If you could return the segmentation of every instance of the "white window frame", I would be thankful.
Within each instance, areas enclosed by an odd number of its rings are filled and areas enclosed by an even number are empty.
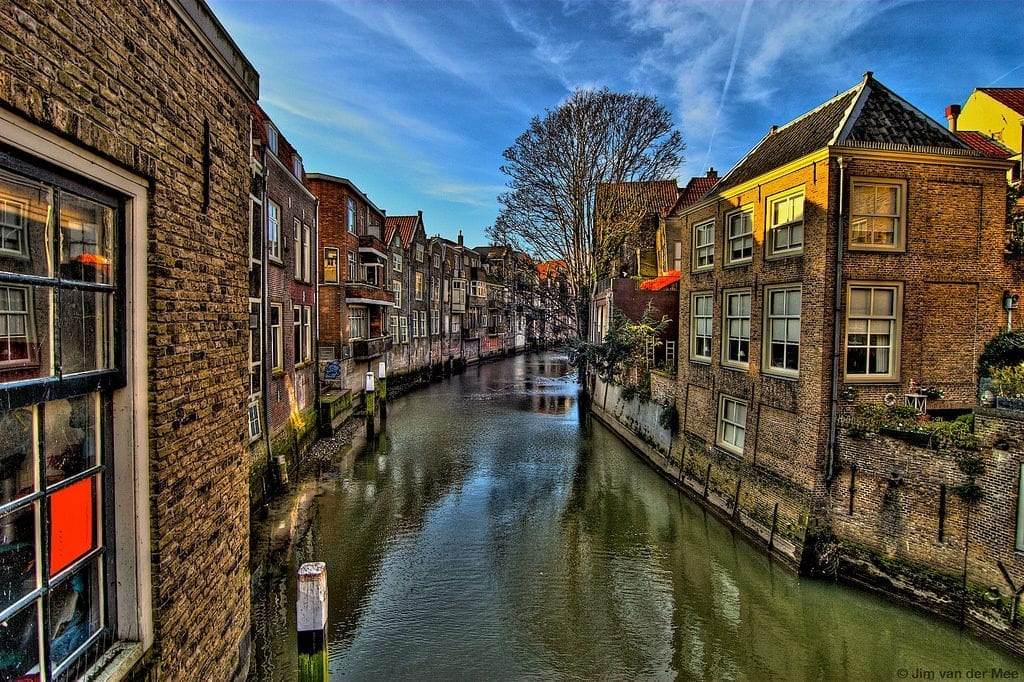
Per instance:
[[[746,288],[724,291],[722,297],[722,338],[721,361],[723,366],[741,369],[749,368],[750,355],[751,319],[753,298],[751,290]],[[737,344],[735,358],[732,347],[734,339]],[[740,306],[736,310],[732,309],[734,300]],[[741,314],[745,298],[746,315]],[[744,359],[740,359],[740,355],[746,355]],[[747,351],[743,353],[744,346]]]
[[[716,444],[727,451],[738,456],[742,456],[745,443],[746,420],[748,415],[748,402],[722,393],[719,400],[719,404],[716,435]],[[741,409],[742,414],[738,414]]]
[[[745,264],[751,262],[753,255],[753,207],[747,206],[727,214],[725,220],[725,265]],[[734,251],[738,246],[747,255],[734,256]]]
[[[336,284],[340,282],[340,262],[339,249],[335,247],[325,247],[323,251],[324,253],[324,265],[323,269],[324,283],[332,283]]]
[[[694,361],[708,363],[712,362],[713,346],[714,292],[707,291],[691,292],[690,311],[690,329],[689,358]],[[698,310],[698,304],[710,303],[710,309],[704,309]],[[702,354],[699,347],[704,345],[705,339],[707,354]]]
[[[268,121],[265,121],[264,124],[267,137],[267,145],[269,150],[276,155],[279,153],[279,135],[275,126]]]
[[[396,253],[392,255],[392,268],[395,273],[402,272],[403,266],[403,255]]]
[[[764,297],[762,369],[765,373],[794,378],[799,376],[799,365],[801,352],[802,290],[800,285],[779,285],[766,287]],[[781,346],[784,361],[780,367],[774,364],[774,351],[776,346]],[[795,315],[790,306],[794,293],[796,297],[796,309]],[[786,366],[791,364],[793,350],[795,353],[795,368]],[[781,297],[782,308],[778,305]]]
[[[693,257],[692,268],[694,272],[712,269],[714,265],[715,237],[715,220],[708,220],[695,224],[693,228]]]
[[[302,160],[300,156],[293,151],[292,154],[292,165],[293,175],[300,180],[302,179],[303,171]]]
[[[415,301],[421,301],[424,299],[424,274],[421,272],[415,272],[414,281]]]
[[[267,244],[268,254],[271,259],[278,261],[281,259],[281,209],[280,205],[273,201],[267,200]]]
[[[283,354],[283,305],[280,303],[272,303],[270,306],[270,318],[269,322],[270,340],[270,356],[271,368],[273,372],[279,372],[283,371],[284,365]],[[275,311],[277,316],[277,324],[274,323],[274,319]]]
[[[297,217],[293,219],[293,240],[294,244],[293,263],[293,276],[296,281],[304,281],[303,274],[303,266],[304,258],[302,246],[302,225],[300,219]]]
[[[405,315],[400,315],[399,318],[400,343],[404,344],[409,342],[409,318]]]
[[[802,254],[804,246],[804,216],[805,196],[804,187],[796,190],[790,190],[768,198],[767,202],[766,217],[767,226],[766,233],[767,257],[778,258]],[[787,237],[785,245],[780,247],[778,243],[783,236]]]
[[[349,306],[349,340],[364,339],[368,338],[369,330],[369,324],[368,309],[364,306]]]
[[[359,271],[358,259],[356,253],[352,251],[347,251],[347,268],[346,273],[348,282],[354,282],[358,281]]]
[[[878,178],[852,178],[850,187],[848,245],[850,250],[871,251],[901,252],[905,250],[905,239],[907,183],[903,180]],[[880,188],[896,190],[896,201],[898,205],[894,213],[880,213],[873,210],[865,210],[859,213],[855,212],[858,201],[858,191],[867,189],[868,187],[877,192]],[[857,224],[863,222],[888,221],[892,224],[892,242],[868,240],[870,241],[855,241],[855,235],[860,232],[870,235],[881,235],[884,231],[872,229],[860,229]]]
[[[357,210],[356,203],[353,198],[348,198],[346,205],[347,212],[346,219],[346,228],[349,233],[356,234],[357,228],[356,212]]]
[[[148,247],[149,186],[147,181],[0,108],[0,141],[61,169],[77,174],[123,195],[123,222],[125,249],[123,254],[125,313],[124,348],[126,387],[112,392],[112,451],[115,462],[112,483],[107,492],[113,495],[111,518],[114,537],[103,539],[116,553],[116,559],[109,567],[117,590],[113,621],[109,625],[115,638],[125,642],[124,651],[108,664],[130,669],[154,643],[150,518],[150,463],[148,421],[148,353],[146,293],[148,289],[147,253]],[[102,674],[99,668],[87,670],[89,675]]]
[[[430,322],[431,328],[431,334],[436,335],[440,333],[440,311],[435,309],[431,311],[431,318]]]
[[[395,308],[402,308],[402,284],[401,280],[392,280],[392,290],[394,294],[395,303],[394,304]]]
[[[682,242],[678,241],[674,241],[673,244],[674,253],[672,270],[682,272]]]
[[[890,383],[898,380],[900,369],[901,333],[903,290],[903,283],[889,282],[848,282],[846,292],[844,331],[843,375],[846,381],[853,383]],[[891,315],[883,314],[874,310],[873,294],[869,303],[871,309],[865,314],[851,317],[851,302],[855,291],[866,290],[872,293],[876,291],[891,291],[893,298],[893,311]],[[887,349],[888,355],[887,370],[883,372],[867,372],[871,365],[871,353],[883,348]],[[865,372],[850,372],[850,348],[866,348]],[[867,324],[864,342],[851,346],[851,321],[863,321]],[[873,342],[874,332],[880,330],[883,323],[888,326],[889,343],[886,347]]]

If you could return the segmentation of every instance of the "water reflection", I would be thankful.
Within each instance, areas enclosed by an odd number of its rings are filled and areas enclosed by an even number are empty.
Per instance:
[[[254,672],[257,679],[294,679],[294,576],[298,562],[327,561],[331,607],[329,660],[332,678],[506,678],[893,679],[898,669],[1019,668],[1018,664],[946,625],[836,585],[794,579],[705,514],[622,447],[620,441],[578,407],[576,385],[563,356],[533,355],[484,366],[391,404],[388,431],[334,479],[334,488],[321,499],[318,517],[287,573],[254,608],[258,634]]]

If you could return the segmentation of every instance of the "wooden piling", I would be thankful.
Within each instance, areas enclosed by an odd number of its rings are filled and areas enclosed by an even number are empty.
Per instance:
[[[328,606],[328,595],[326,565],[322,562],[303,563],[298,572],[297,589],[297,616],[298,682],[326,682],[328,678],[327,651],[325,640]]]
[[[375,381],[373,372],[367,371],[365,379],[365,383],[364,400],[366,416],[366,436],[368,440],[371,440],[375,432]]]
[[[377,391],[379,402],[380,421],[383,429],[387,419],[387,392],[386,369],[386,365],[384,361],[378,362],[377,381]]]

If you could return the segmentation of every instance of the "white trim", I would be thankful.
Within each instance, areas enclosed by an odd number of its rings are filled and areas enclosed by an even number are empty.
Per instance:
[[[114,453],[131,453],[115,455],[118,465],[114,485],[114,543],[116,559],[113,567],[117,582],[117,638],[140,641],[144,649],[149,649],[154,641],[151,561],[148,407],[148,293],[147,276],[148,184],[146,180],[0,108],[0,141],[37,158],[127,195],[125,206],[125,347],[127,387],[113,393]],[[135,542],[122,544],[119,538],[133,537]]]

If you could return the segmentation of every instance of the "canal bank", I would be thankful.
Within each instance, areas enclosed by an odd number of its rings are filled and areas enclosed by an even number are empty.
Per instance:
[[[1013,551],[1018,520],[1015,494],[1022,465],[1020,452],[1024,447],[1024,416],[1004,410],[981,409],[969,420],[973,427],[957,440],[926,438],[916,431],[866,429],[856,419],[844,418],[838,436],[837,465],[826,508],[814,512],[809,498],[788,482],[769,475],[754,462],[742,461],[659,425],[658,413],[676,401],[670,381],[660,388],[652,372],[652,396],[644,400],[625,395],[621,387],[590,377],[591,412],[661,475],[757,547],[799,574],[851,585],[951,622],[1024,659],[1024,619],[1020,616],[1024,557]],[[778,500],[788,500],[785,511]]]
[[[385,436],[325,472],[308,528],[254,606],[253,680],[295,679],[295,571],[308,560],[326,562],[330,597],[328,657],[332,679],[595,679],[895,679],[899,670],[1010,667],[1017,663],[950,626],[830,582],[800,580],[763,555],[673,487],[577,403],[579,387],[564,357],[539,353],[482,365],[399,398],[391,404]]]

